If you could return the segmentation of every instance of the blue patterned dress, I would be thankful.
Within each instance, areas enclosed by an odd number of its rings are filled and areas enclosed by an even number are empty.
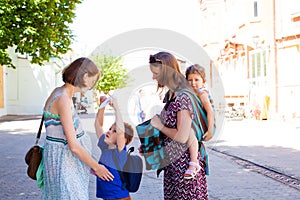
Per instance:
[[[176,199],[185,200],[204,200],[208,199],[207,185],[206,180],[204,165],[200,158],[201,158],[200,151],[198,157],[200,167],[201,165],[201,170],[197,174],[194,179],[186,180],[183,176],[189,165],[190,156],[189,152],[188,145],[177,142],[166,136],[163,141],[164,147],[165,158],[169,161],[164,169],[164,200],[172,200]],[[194,117],[191,101],[186,94],[182,93],[177,96],[177,97],[166,104],[160,115],[163,123],[166,127],[173,128],[177,128],[177,112],[182,110],[186,110],[190,111],[191,117]]]
[[[46,137],[44,149],[44,169],[43,167],[44,185],[42,199],[46,200],[89,200],[89,193],[88,189],[89,185],[89,174],[90,168],[75,155],[70,150],[62,126],[59,115],[51,113],[50,109],[53,103],[58,96],[54,97],[47,110],[44,110],[44,115],[45,119],[44,123],[46,128]],[[73,122],[77,137],[79,143],[91,154],[91,142],[89,137],[83,130],[77,114],[74,108],[72,108],[73,112]]]

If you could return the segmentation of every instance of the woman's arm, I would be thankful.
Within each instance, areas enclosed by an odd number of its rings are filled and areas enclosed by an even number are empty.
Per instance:
[[[178,112],[177,113],[177,129],[173,128],[169,128],[163,125],[159,117],[158,116],[154,116],[151,120],[151,125],[156,128],[160,130],[162,132],[167,136],[176,141],[182,143],[186,143],[192,130],[191,126],[192,122],[191,116],[189,111],[187,110],[182,110]]]
[[[76,133],[73,124],[71,105],[71,102],[68,97],[63,95],[57,99],[57,104],[56,104],[58,115],[59,113],[60,118],[68,144],[69,147],[72,153],[74,153],[78,158],[84,162],[94,170],[97,176],[104,180],[113,180],[113,176],[103,165],[99,165],[88,153],[81,145],[78,141],[76,137]],[[66,109],[69,108],[71,109]]]
[[[212,106],[208,96],[208,93],[206,91],[200,92],[202,93],[197,94],[202,103],[205,110],[207,114],[208,128],[207,132],[203,134],[204,141],[208,141],[212,138],[213,134],[214,124],[214,114]]]

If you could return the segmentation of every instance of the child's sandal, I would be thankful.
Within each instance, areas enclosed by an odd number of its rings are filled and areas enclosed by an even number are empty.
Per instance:
[[[194,167],[194,168],[193,170],[189,169],[187,169],[184,175],[184,179],[193,179],[197,174],[200,170],[200,168],[201,168],[199,164],[195,162],[189,162],[189,165]]]

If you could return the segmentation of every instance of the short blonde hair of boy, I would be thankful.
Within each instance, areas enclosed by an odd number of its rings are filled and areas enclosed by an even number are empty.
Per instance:
[[[126,143],[125,144],[127,145],[131,143],[133,139],[134,134],[134,130],[132,126],[128,123],[124,122],[125,132]]]

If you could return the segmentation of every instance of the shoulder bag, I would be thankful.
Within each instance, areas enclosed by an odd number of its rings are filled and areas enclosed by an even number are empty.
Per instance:
[[[43,147],[39,146],[38,144],[40,137],[44,119],[44,115],[43,115],[40,123],[40,127],[39,127],[34,146],[29,149],[25,156],[25,161],[28,166],[27,170],[27,174],[31,179],[36,180],[37,180],[36,172],[37,174],[37,172],[43,156]]]

